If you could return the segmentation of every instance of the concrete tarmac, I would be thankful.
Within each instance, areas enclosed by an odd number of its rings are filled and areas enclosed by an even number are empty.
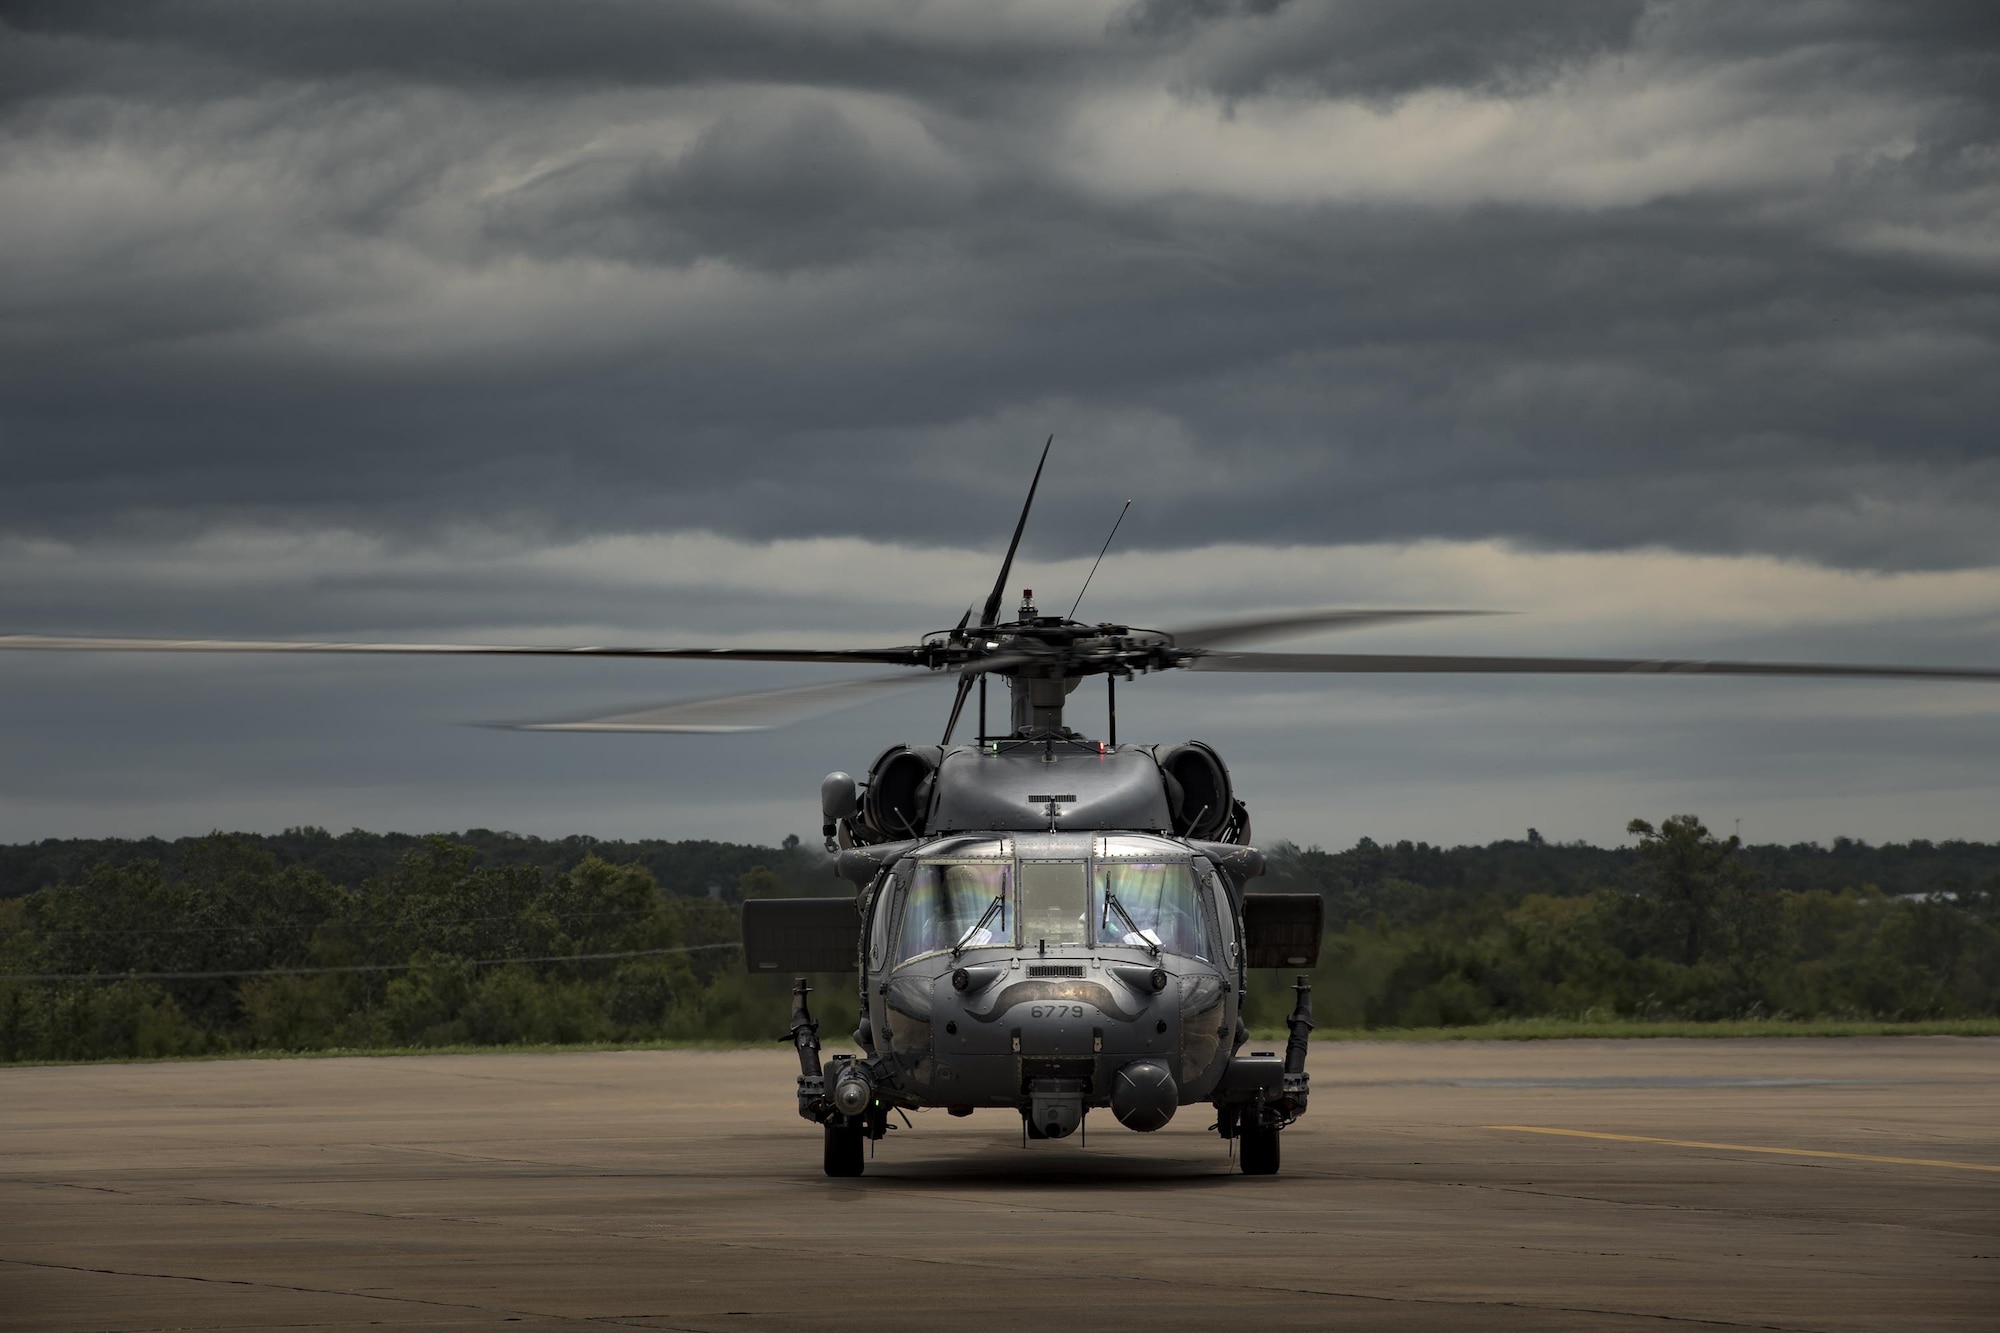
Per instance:
[[[1237,1176],[1202,1107],[1143,1137],[1094,1114],[1088,1140],[1022,1145],[1016,1116],[923,1114],[888,1137],[859,1181],[822,1177],[818,1131],[794,1116],[790,1050],[487,1055],[0,1069],[0,1329],[65,1330],[625,1327],[714,1330],[1182,1328],[1619,1329],[1678,1323],[1806,1330],[2000,1329],[2000,1039],[1902,1038],[1317,1045],[1313,1108],[1285,1137],[1279,1177]]]

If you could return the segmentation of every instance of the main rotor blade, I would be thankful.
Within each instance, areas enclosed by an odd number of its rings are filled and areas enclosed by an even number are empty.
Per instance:
[[[731,733],[772,729],[862,703],[882,694],[922,685],[937,677],[927,673],[863,678],[679,702],[602,716],[566,721],[498,724],[506,729],[536,731],[663,733]]]
[[[1052,433],[1045,443],[1045,448],[1036,468],[1027,497],[1020,515],[998,577],[985,603],[979,625],[984,628],[995,624],[1016,553],[1032,506],[1041,475],[1053,441]]]
[[[792,662],[861,663],[922,665],[925,659],[916,647],[861,649],[666,648],[662,647],[387,643],[79,637],[0,634],[0,650],[169,652],[568,656]]]
[[[1385,674],[1640,674],[1895,679],[1954,681],[2000,681],[2000,669],[1659,659],[1345,654],[1244,653],[1205,653],[1186,663],[1187,669],[1209,672]]]
[[[967,699],[979,674],[964,671],[959,677],[954,700],[941,743],[948,746]]]
[[[1286,637],[1307,632],[1361,628],[1379,624],[1428,619],[1506,614],[1502,612],[1448,609],[1378,610],[1326,610],[1302,611],[1192,625],[1160,631],[1171,636],[1177,648],[1208,648]]]

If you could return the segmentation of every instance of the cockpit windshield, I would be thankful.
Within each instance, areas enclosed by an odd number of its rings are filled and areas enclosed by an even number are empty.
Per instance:
[[[940,953],[982,948],[1020,948],[1037,953],[1059,946],[1123,945],[1207,960],[1225,956],[1194,865],[1171,857],[1173,847],[1161,846],[1153,857],[1088,855],[1049,860],[1026,854],[1018,859],[939,857],[918,862],[908,873],[892,956],[898,963]],[[1155,851],[1150,846],[1115,849],[1126,853]]]
[[[1012,941],[1013,922],[1012,864],[988,861],[973,863],[923,862],[917,867],[909,889],[902,922],[900,956],[904,961],[926,953]]]
[[[1206,959],[1212,957],[1205,916],[1191,865],[1153,862],[1099,862],[1093,893],[1093,914],[1099,942],[1158,947],[1167,952]]]
[[[1023,859],[1021,863],[1021,915],[1024,947],[1038,949],[1046,946],[1087,944],[1089,869],[1083,860],[1058,862]]]

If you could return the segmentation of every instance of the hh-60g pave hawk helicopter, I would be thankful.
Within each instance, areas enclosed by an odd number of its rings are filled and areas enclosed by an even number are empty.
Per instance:
[[[1319,896],[1246,892],[1264,864],[1222,758],[1207,744],[1120,745],[1116,733],[1115,682],[1158,670],[1331,673],[1646,674],[2000,681],[1998,670],[1822,664],[1520,657],[1240,652],[1237,645],[1282,635],[1479,612],[1386,610],[1308,611],[1162,631],[1039,613],[1026,593],[1014,620],[999,620],[1003,595],[1049,451],[1046,444],[998,576],[980,612],[908,646],[826,650],[576,647],[78,638],[0,635],[0,648],[154,651],[560,655],[897,665],[903,674],[670,705],[577,721],[526,724],[531,730],[706,732],[752,730],[856,701],[882,688],[949,675],[957,688],[939,745],[895,745],[875,759],[864,785],[839,772],[822,782],[823,835],[855,897],[746,901],[742,945],[751,971],[858,972],[861,1010],[854,1055],[823,1062],[804,977],[795,982],[791,1037],[799,1056],[798,1111],[823,1129],[826,1174],[861,1175],[866,1143],[884,1138],[892,1111],[942,1107],[957,1115],[998,1107],[1020,1115],[1026,1139],[1066,1138],[1098,1107],[1136,1132],[1160,1129],[1184,1106],[1210,1104],[1246,1175],[1279,1170],[1279,1136],[1308,1106],[1309,978],[1299,975],[1284,1052],[1249,1050],[1241,1003],[1250,970],[1314,965],[1324,922]],[[1106,735],[1092,740],[1064,724],[1066,697],[1090,675],[1107,679]],[[1009,684],[1007,728],[989,732],[985,684],[994,675]],[[975,690],[979,732],[970,746],[950,741]]]

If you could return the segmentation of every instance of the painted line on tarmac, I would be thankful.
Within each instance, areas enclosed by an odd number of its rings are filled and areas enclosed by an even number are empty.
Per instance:
[[[1930,1167],[1977,1172],[2000,1174],[2000,1165],[1979,1164],[1940,1159],[1879,1155],[1834,1151],[1697,1141],[1550,1127],[1515,1125],[1488,1125],[1481,1128],[1494,1131],[1522,1133],[1746,1153]]]

